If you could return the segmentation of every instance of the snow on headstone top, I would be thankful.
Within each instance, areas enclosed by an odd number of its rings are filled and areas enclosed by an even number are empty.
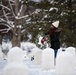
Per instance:
[[[59,48],[58,50],[58,54],[64,51],[66,51],[62,49],[64,48]]]
[[[36,47],[32,49],[31,48],[31,52],[27,54],[31,56],[29,57],[33,57],[35,52],[41,51],[42,50],[37,47]]]
[[[32,53],[33,52],[41,51],[41,49],[37,47],[36,47],[32,49]]]
[[[8,63],[11,62],[23,62],[24,58],[24,53],[21,48],[17,47],[12,47],[14,48],[10,49],[7,55],[9,56],[7,57]]]
[[[76,50],[75,47],[69,47],[65,49],[67,50],[65,51],[67,51],[74,55],[76,54],[75,51]]]
[[[48,51],[53,51],[53,49],[48,47],[43,50],[50,52]]]

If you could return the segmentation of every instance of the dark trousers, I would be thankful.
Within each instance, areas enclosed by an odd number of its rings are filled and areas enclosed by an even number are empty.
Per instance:
[[[58,49],[54,49],[54,58],[56,58],[57,57]]]

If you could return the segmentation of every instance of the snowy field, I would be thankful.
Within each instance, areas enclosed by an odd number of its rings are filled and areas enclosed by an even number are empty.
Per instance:
[[[41,65],[37,65],[33,64],[33,61],[27,60],[25,60],[24,63],[25,65],[26,63],[29,68],[29,75],[55,75],[55,70],[54,69],[47,71],[43,71],[40,66]],[[0,60],[0,75],[2,75],[2,70],[5,66],[7,62],[6,60]]]
[[[35,65],[32,60],[31,62],[30,59],[28,59],[24,61],[24,64],[28,64],[27,65],[29,68],[29,75],[57,75],[55,73],[55,69],[49,70],[48,71],[44,70],[41,69],[40,65]],[[7,63],[7,61],[5,60],[0,60],[0,75],[2,75],[2,71],[5,66]],[[75,69],[75,74],[73,75],[76,75],[76,71]]]
[[[62,51],[62,48],[59,49],[59,51],[58,50],[57,63],[56,63],[56,66],[53,66],[54,63],[54,59],[53,59],[54,57],[53,56],[54,54],[53,54],[54,51],[51,49],[50,48],[47,48],[43,50],[40,49],[35,44],[27,42],[26,43],[23,42],[22,45],[20,49],[16,47],[16,48],[11,49],[11,44],[8,44],[9,45],[3,46],[4,48],[2,48],[7,50],[7,49],[10,49],[8,53],[7,56],[5,55],[1,52],[1,49],[0,49],[0,75],[10,75],[11,72],[9,70],[13,71],[11,69],[14,68],[14,67],[10,67],[8,65],[11,64],[12,62],[20,63],[21,64],[22,63],[24,65],[27,66],[28,69],[27,71],[28,71],[28,74],[24,74],[22,73],[23,75],[76,75],[76,67],[75,66],[76,66],[76,48],[72,47],[64,48],[66,49],[66,51]],[[9,67],[9,70],[8,69],[5,71],[5,74],[3,74],[4,73],[4,70],[7,65]],[[33,61],[31,61],[31,57],[33,57],[34,56],[34,60]],[[14,63],[15,68],[20,66],[19,65],[16,65]],[[68,74],[68,73],[73,73],[73,74]],[[16,74],[16,75],[21,75],[21,74]],[[21,71],[20,69],[19,71]],[[58,72],[58,74],[56,72]],[[66,72],[65,74],[64,72]],[[13,75],[12,73],[11,75]],[[5,45],[5,43],[4,44]],[[7,56],[9,56],[7,57]],[[41,59],[41,58],[43,58]],[[73,58],[75,58],[73,59]],[[48,61],[48,60],[50,60]],[[50,64],[50,63],[52,63]],[[6,60],[5,59],[6,59]],[[51,65],[52,64],[52,65]],[[24,67],[23,68],[24,68]],[[59,70],[60,69],[60,70]],[[25,71],[25,70],[24,70]],[[7,73],[7,74],[6,73]],[[8,73],[9,73],[9,74]],[[14,73],[15,74],[15,73]]]

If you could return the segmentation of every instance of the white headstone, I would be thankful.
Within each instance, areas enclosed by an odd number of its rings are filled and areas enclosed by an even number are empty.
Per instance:
[[[76,49],[73,47],[70,47],[66,48],[66,51],[71,53],[74,57],[75,61],[74,60],[75,64],[76,67]]]
[[[57,55],[58,55],[62,52],[65,51],[65,48],[59,48],[58,51]]]
[[[41,50],[37,47],[34,48],[30,50],[32,51],[29,53],[27,53],[27,54],[29,58],[33,57],[35,52]]]
[[[63,52],[61,47],[59,50],[58,48],[58,54],[57,55],[62,52]]]
[[[3,70],[3,75],[30,75],[28,74],[29,72],[28,67],[23,64],[19,63],[11,63],[7,65]]]
[[[23,62],[24,58],[24,52],[22,51],[23,50],[18,47],[12,47],[14,48],[10,49],[7,55],[7,57],[8,63],[17,62]]]
[[[65,52],[60,53],[57,57],[56,62],[56,75],[75,75],[73,74],[74,72],[74,56],[70,53],[65,51]]]
[[[43,50],[42,53],[42,69],[45,70],[49,70],[54,68],[54,50],[50,48],[47,48]]]
[[[70,52],[71,54],[75,56],[75,48],[73,47],[70,47],[66,48],[66,51]]]
[[[37,51],[34,52],[34,62],[35,64],[41,64],[42,61],[42,50],[41,49],[37,49]],[[36,48],[35,48],[36,49]]]

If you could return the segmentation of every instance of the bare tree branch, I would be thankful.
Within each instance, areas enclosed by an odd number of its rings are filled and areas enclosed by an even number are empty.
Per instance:
[[[7,28],[3,29],[0,29],[0,31],[4,31],[9,29]]]
[[[4,15],[6,19],[9,26],[10,27],[12,27],[10,22],[5,12],[4,8],[2,8],[3,10]]]
[[[6,22],[7,24],[7,21],[2,18],[0,18],[0,22]]]
[[[15,1],[13,0],[9,0],[13,3],[15,3]]]
[[[7,32],[13,28],[7,27],[9,28],[0,29],[0,32],[3,32],[6,33],[4,32],[9,33]],[[5,24],[5,26],[6,26],[6,25]]]
[[[0,6],[10,11],[11,10],[7,7],[1,4],[0,5]]]
[[[7,21],[9,20],[7,16],[6,15],[4,8],[2,8],[3,10],[4,15]]]
[[[10,27],[9,25],[4,23],[0,23],[0,24],[5,26]]]
[[[11,11],[15,19],[15,14],[11,5],[10,1],[8,0],[8,2],[10,6]]]
[[[21,16],[25,15],[26,7],[26,5],[22,4],[18,14],[17,15],[21,17]]]

